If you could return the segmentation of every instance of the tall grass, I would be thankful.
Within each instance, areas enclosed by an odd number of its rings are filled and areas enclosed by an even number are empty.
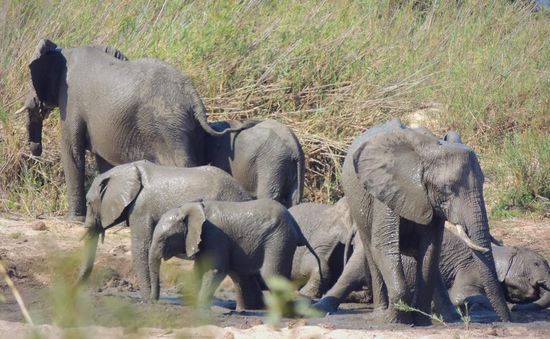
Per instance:
[[[44,156],[39,160],[29,156],[25,144],[24,119],[12,117],[30,83],[26,66],[39,38],[47,37],[64,47],[103,43],[117,47],[132,59],[148,56],[166,60],[191,76],[211,113],[210,119],[270,117],[288,124],[296,130],[305,148],[308,165],[306,197],[311,200],[335,200],[341,193],[338,184],[341,160],[348,143],[362,130],[392,117],[407,119],[412,113],[425,113],[430,126],[437,134],[449,129],[459,129],[465,141],[477,151],[499,197],[492,205],[502,203],[502,198],[515,204],[520,187],[530,185],[527,199],[550,196],[540,180],[526,184],[518,166],[507,166],[511,152],[519,145],[506,140],[521,140],[525,148],[537,141],[548,144],[550,97],[550,20],[545,12],[535,13],[520,4],[506,1],[289,1],[162,1],[142,0],[96,1],[37,0],[5,2],[0,11],[0,116],[1,120],[0,209],[33,214],[63,212],[65,205],[65,191],[58,149],[59,114],[53,113],[44,129]],[[522,153],[525,163],[532,163],[541,153]],[[540,167],[541,178],[547,178],[550,168]]]

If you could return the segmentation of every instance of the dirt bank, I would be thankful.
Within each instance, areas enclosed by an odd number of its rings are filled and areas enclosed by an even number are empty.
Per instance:
[[[245,336],[259,338],[268,335],[279,335],[285,337],[389,337],[394,338],[417,336],[434,337],[483,337],[488,336],[511,337],[550,337],[550,310],[535,312],[513,312],[514,323],[507,324],[497,323],[489,324],[475,323],[489,319],[472,314],[472,322],[467,330],[464,324],[436,325],[426,328],[412,328],[405,326],[376,323],[370,304],[344,304],[340,313],[323,318],[302,320],[286,319],[282,322],[283,330],[277,331],[264,324],[266,320],[264,311],[239,313],[234,312],[233,290],[230,280],[226,280],[216,294],[212,315],[206,317],[200,316],[176,294],[177,289],[173,284],[178,273],[189,271],[192,263],[180,260],[169,260],[163,272],[163,296],[159,304],[142,303],[131,266],[130,241],[128,230],[122,228],[108,231],[104,243],[99,246],[95,275],[97,283],[80,297],[82,302],[75,308],[69,307],[63,297],[68,289],[64,284],[72,278],[56,280],[54,272],[66,264],[69,272],[74,267],[75,261],[67,256],[80,246],[81,227],[56,219],[31,220],[4,215],[0,220],[0,257],[6,266],[12,279],[20,291],[40,332],[49,337],[61,336],[60,328],[52,325],[62,323],[77,324],[79,328],[71,330],[89,334],[94,337],[122,337],[133,331],[147,337],[211,336],[228,338]],[[534,220],[518,220],[501,221],[492,225],[493,233],[509,245],[526,245],[549,257],[550,229],[548,219]],[[24,337],[29,330],[10,292],[2,281],[0,285],[0,293],[7,297],[6,303],[0,306],[0,337]]]

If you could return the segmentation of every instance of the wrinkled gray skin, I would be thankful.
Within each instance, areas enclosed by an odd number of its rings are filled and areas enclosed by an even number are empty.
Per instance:
[[[546,308],[550,306],[550,268],[547,260],[534,251],[524,247],[500,246],[492,245],[492,249],[497,271],[498,280],[502,285],[507,301],[516,304],[512,310],[537,310]],[[445,232],[441,257],[440,269],[446,286],[449,290],[450,299],[454,305],[462,305],[466,298],[477,295],[486,295],[487,291],[483,282],[477,262],[473,258],[474,254],[462,241],[450,232]]]
[[[252,198],[230,175],[219,169],[211,166],[189,168],[162,166],[144,160],[117,166],[95,178],[87,194],[87,213],[84,225],[87,228],[85,250],[78,281],[82,283],[86,280],[93,268],[99,235],[112,226],[124,222],[130,227],[134,267],[143,298],[148,298],[150,294],[150,280],[148,266],[148,255],[154,229],[163,214],[170,209],[180,206],[186,202],[204,200],[233,201],[246,201]]]
[[[278,201],[288,208],[299,203],[303,195],[304,179],[304,154],[301,146],[297,138],[290,128],[274,120],[267,120],[263,121],[251,121],[247,123],[256,125],[243,131],[228,133],[222,137],[212,136],[207,136],[207,161],[212,165],[220,168],[231,174],[255,198],[269,198]],[[241,127],[243,123],[236,121],[217,121],[209,124],[213,129],[217,131]]]
[[[492,250],[497,272],[498,280],[502,287],[507,301],[516,304],[512,310],[540,310],[550,306],[550,268],[547,261],[538,253],[523,247],[499,246],[492,244]],[[445,229],[439,266],[442,278],[436,285],[436,293],[448,290],[448,299],[443,298],[434,304],[436,313],[443,313],[465,303],[471,297],[488,294],[482,278],[478,263],[474,258],[474,253],[462,240],[452,233]],[[415,286],[415,268],[416,263],[413,259],[403,256],[402,260],[409,286]],[[494,309],[496,305],[490,305]]]
[[[118,50],[108,47],[91,46],[61,49],[53,42],[44,39],[39,42],[29,67],[33,84],[24,104],[28,113],[28,130],[30,147],[33,154],[39,156],[42,151],[41,137],[43,120],[54,107],[59,107],[62,122],[61,155],[68,192],[69,219],[82,220],[85,214],[85,190],[84,185],[85,151],[89,149],[95,156],[99,171],[103,172],[117,165],[144,159],[164,165],[190,167],[204,164],[204,153],[205,131],[213,135],[220,134],[210,128],[206,121],[206,110],[190,79],[169,64],[153,59],[142,59],[130,61]]]
[[[425,326],[431,321],[422,315],[398,311],[394,306],[399,300],[429,314],[436,279],[444,224],[445,220],[462,225],[474,243],[489,250],[485,253],[476,252],[474,256],[479,268],[489,298],[496,307],[496,311],[503,321],[510,321],[510,316],[502,289],[498,281],[494,262],[490,248],[491,240],[483,196],[483,175],[475,153],[463,144],[449,143],[405,127],[396,119],[368,130],[356,139],[351,146],[345,159],[342,172],[342,184],[365,251],[371,274],[374,306],[379,310],[384,310],[383,319],[390,322],[412,323]],[[413,257],[417,260],[415,296],[407,285],[400,254]],[[330,298],[323,297],[315,306],[328,312],[333,311]],[[346,276],[349,268],[347,264],[342,275]]]
[[[152,284],[151,299],[159,299],[159,272],[161,259],[166,260],[174,256],[195,260],[195,267],[202,278],[202,282],[198,297],[198,304],[205,307],[210,301],[215,291],[224,278],[229,275],[235,283],[237,294],[237,310],[263,308],[263,302],[261,286],[258,280],[259,273],[264,280],[274,276],[290,277],[293,256],[297,246],[306,246],[314,256],[315,253],[301,232],[299,227],[286,208],[270,198],[244,202],[205,201],[201,203],[188,203],[167,212],[162,216],[154,232],[149,254],[149,270]]]
[[[341,198],[335,205],[329,205],[317,203],[303,203],[288,209],[291,214],[297,222],[306,238],[314,249],[318,256],[329,264],[323,267],[322,275],[325,283],[321,285],[319,268],[315,263],[315,257],[303,248],[298,248],[295,253],[292,268],[292,280],[300,283],[300,293],[311,298],[319,298],[334,284],[342,272],[346,256],[346,246],[351,253],[352,240],[355,231],[345,198]]]

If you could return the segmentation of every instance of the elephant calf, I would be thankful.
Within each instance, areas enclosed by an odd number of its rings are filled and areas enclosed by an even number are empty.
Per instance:
[[[302,231],[320,258],[327,262],[327,266],[321,268],[325,283],[321,287],[319,269],[314,263],[315,258],[303,248],[297,249],[294,258],[292,270],[292,280],[299,282],[307,282],[300,292],[304,295],[313,298],[319,297],[331,287],[341,275],[348,250],[355,232],[346,199],[342,198],[334,206],[316,203],[303,203],[288,209],[291,214],[298,223]]]
[[[223,136],[207,135],[207,161],[212,165],[222,169],[232,175],[255,198],[269,198],[278,201],[288,208],[299,203],[302,197],[304,184],[304,154],[301,146],[297,138],[290,128],[274,120],[266,120],[264,121],[250,121],[245,124],[255,124],[254,126],[236,133],[228,133]],[[214,130],[221,131],[230,128],[234,129],[242,127],[243,123],[236,121],[220,121],[209,124]]]
[[[186,202],[204,200],[243,201],[252,199],[237,181],[222,170],[211,166],[206,166],[190,168],[162,166],[144,160],[117,166],[95,178],[87,192],[87,213],[85,224],[87,231],[85,256],[82,263],[79,280],[82,283],[92,271],[99,237],[106,229],[123,222],[130,226],[132,241],[132,253],[135,270],[143,298],[149,298],[151,284],[147,267],[149,249],[153,232],[159,219],[165,212]]]
[[[516,304],[512,310],[539,310],[550,306],[550,267],[547,260],[534,251],[524,247],[500,246],[492,245],[492,249],[496,267],[498,279],[502,286],[507,301]],[[477,268],[470,249],[464,245],[461,240],[449,232],[445,231],[440,266],[444,282],[449,290],[450,300],[456,305],[461,305],[469,297],[476,295],[485,294],[481,273]]]
[[[149,254],[149,268],[152,284],[151,299],[159,299],[159,271],[161,258],[168,259],[175,256],[196,260],[195,265],[202,277],[202,282],[198,297],[199,305],[204,306],[211,300],[214,292],[226,275],[230,276],[236,285],[237,293],[237,310],[263,308],[260,272],[263,279],[276,275],[290,278],[293,256],[297,246],[305,246],[315,255],[313,250],[301,232],[297,224],[288,211],[279,203],[269,198],[245,202],[232,202],[210,201],[184,204],[165,213],[161,218],[154,232]]]

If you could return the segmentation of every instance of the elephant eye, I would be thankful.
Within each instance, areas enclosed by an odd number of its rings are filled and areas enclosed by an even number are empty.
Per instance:
[[[535,262],[534,264],[537,268],[538,267],[540,266],[539,262]]]

